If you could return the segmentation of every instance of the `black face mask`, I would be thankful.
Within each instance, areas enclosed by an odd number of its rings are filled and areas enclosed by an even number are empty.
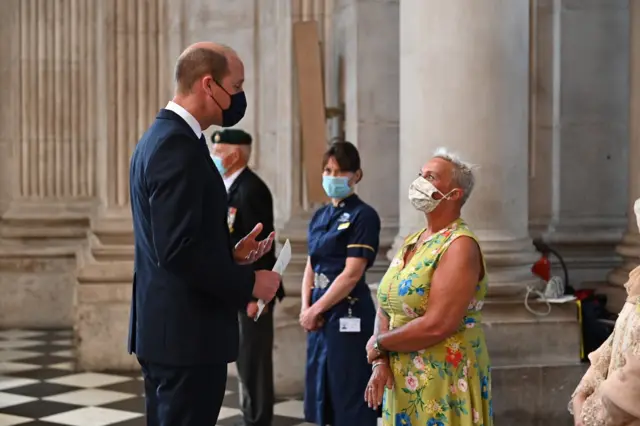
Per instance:
[[[222,111],[222,127],[231,127],[237,124],[244,116],[246,111],[247,105],[246,97],[244,91],[230,96],[231,101],[228,109]]]
[[[230,98],[230,106],[226,109],[222,109],[222,120],[221,127],[231,127],[237,124],[244,116],[246,111],[247,105],[246,97],[244,91],[232,95],[224,89],[221,85],[216,82],[216,83]],[[212,95],[210,95],[214,102],[220,106],[219,104]]]

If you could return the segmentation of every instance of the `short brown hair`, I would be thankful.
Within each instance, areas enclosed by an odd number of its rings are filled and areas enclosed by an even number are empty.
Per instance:
[[[194,48],[183,53],[179,58],[176,64],[175,71],[175,80],[178,93],[189,93],[195,82],[202,77],[209,73],[218,84],[229,72],[228,62],[224,53],[207,48]]]
[[[327,164],[330,158],[334,158],[339,167],[342,172],[350,172],[355,173],[361,169],[360,157],[357,149],[351,142],[339,140],[334,140],[324,155],[322,165],[323,169]]]

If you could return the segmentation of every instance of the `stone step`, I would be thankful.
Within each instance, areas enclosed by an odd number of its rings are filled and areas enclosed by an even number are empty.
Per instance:
[[[574,422],[567,409],[571,395],[588,366],[580,363],[550,365],[524,365],[505,367],[495,367],[492,371],[492,388],[493,406],[496,425],[505,426],[573,426]]]
[[[573,321],[577,321],[578,317],[578,308],[575,301],[561,304],[551,304],[551,312],[545,316],[537,316],[528,311],[524,306],[524,296],[520,299],[499,300],[491,299],[486,299],[482,312],[484,322],[499,322],[505,320],[512,322],[530,322],[534,323],[547,322],[556,322],[560,320]],[[536,300],[532,295],[529,301],[529,306],[534,310],[538,312],[546,312],[547,308],[546,303]]]
[[[493,366],[506,366],[527,364],[540,365],[549,365],[579,362],[580,356],[581,331],[579,326],[577,306],[573,303],[569,303],[561,305],[552,305],[552,309],[549,315],[544,317],[535,316],[526,310],[522,302],[486,302],[483,312],[483,321],[486,338]],[[543,303],[533,302],[529,305],[534,309],[540,311],[547,307]]]

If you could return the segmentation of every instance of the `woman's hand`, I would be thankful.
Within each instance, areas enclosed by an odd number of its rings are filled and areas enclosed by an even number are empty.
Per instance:
[[[389,389],[393,389],[394,383],[394,378],[388,363],[387,361],[379,361],[374,368],[366,389],[364,398],[370,408],[377,409],[382,404],[385,388]]]
[[[308,308],[301,311],[299,319],[300,325],[308,332],[312,331],[316,331],[324,325],[324,320],[320,312],[317,311],[313,306]]]

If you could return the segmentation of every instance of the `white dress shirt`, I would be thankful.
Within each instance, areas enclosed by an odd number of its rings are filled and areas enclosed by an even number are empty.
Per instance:
[[[165,109],[169,110],[175,113],[181,117],[192,129],[199,140],[202,135],[202,130],[200,125],[198,121],[194,118],[192,114],[187,111],[186,109],[170,100]]]
[[[242,167],[242,168],[238,170],[229,176],[227,177],[223,177],[224,182],[227,192],[229,192],[229,190],[233,183],[244,170],[247,167]]]

